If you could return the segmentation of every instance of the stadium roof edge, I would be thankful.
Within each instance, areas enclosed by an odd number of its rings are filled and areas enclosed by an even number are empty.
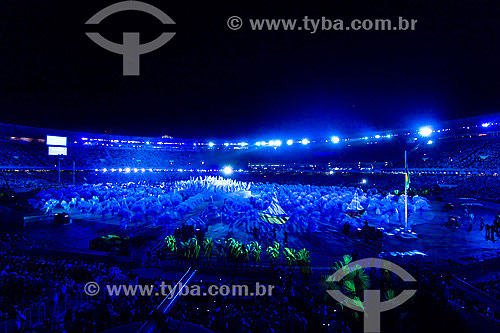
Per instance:
[[[107,139],[141,140],[143,141],[156,140],[167,141],[174,140],[188,143],[204,141],[209,139],[177,138],[163,138],[160,136],[144,136],[122,135],[75,131],[52,129],[30,126],[0,123],[0,135],[7,137],[21,137],[44,138],[47,134],[52,135],[66,136],[71,140],[81,140],[82,137],[87,137]],[[500,123],[500,113],[494,113],[492,114],[482,115],[471,117],[442,121],[437,121],[436,123],[444,127],[455,127],[492,122]],[[391,130],[383,130],[377,131],[378,133],[389,132],[412,131],[416,129],[393,129]],[[237,139],[226,139],[228,140],[237,141]],[[363,134],[358,135],[363,136]]]

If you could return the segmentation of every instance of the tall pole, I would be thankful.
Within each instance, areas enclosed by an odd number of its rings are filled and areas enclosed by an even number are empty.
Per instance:
[[[58,183],[61,184],[61,161],[59,157],[58,162]]]
[[[408,231],[408,198],[407,191],[408,187],[409,171],[407,163],[407,152],[405,149],[405,231]]]

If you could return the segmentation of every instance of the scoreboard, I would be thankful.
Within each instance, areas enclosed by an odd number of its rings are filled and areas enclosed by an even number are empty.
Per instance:
[[[51,156],[67,156],[67,137],[57,136],[47,135],[46,138],[46,144],[48,147],[48,155]]]

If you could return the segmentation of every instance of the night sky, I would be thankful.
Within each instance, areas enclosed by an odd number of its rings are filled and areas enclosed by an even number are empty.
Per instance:
[[[116,1],[7,1],[0,3],[0,122],[60,129],[154,136],[165,134],[186,138],[261,138],[316,137],[359,134],[374,130],[415,127],[436,121],[500,112],[500,6],[498,1],[343,1],[323,1],[318,7],[309,0],[294,5],[291,1],[257,1],[207,2],[203,5],[188,1],[146,1],[164,11],[177,23],[173,26],[164,26],[152,16],[137,12],[120,13],[109,17],[98,27],[87,27],[84,23],[95,13]],[[247,20],[240,31],[232,31],[225,24],[231,15],[247,18],[320,18],[343,19],[386,18],[397,20],[398,16],[419,19],[415,31],[319,31],[314,34],[304,31],[251,31]],[[139,31],[143,41],[150,41],[164,31],[176,32],[175,37],[163,47],[141,57],[141,75],[137,77],[122,77],[122,57],[100,48],[84,34],[88,31],[97,31],[110,40],[121,42],[123,31]]]

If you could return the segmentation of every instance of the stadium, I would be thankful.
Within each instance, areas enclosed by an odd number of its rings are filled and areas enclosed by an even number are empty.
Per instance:
[[[4,243],[14,242],[28,254],[48,253],[59,258],[108,262],[166,275],[173,282],[184,269],[195,269],[208,280],[216,278],[214,271],[223,270],[225,276],[258,274],[275,265],[298,268],[286,272],[296,279],[314,280],[310,288],[320,288],[321,275],[328,275],[330,258],[378,256],[398,262],[436,268],[438,272],[454,272],[457,280],[468,286],[462,279],[478,280],[475,287],[487,291],[492,285],[481,282],[488,274],[487,270],[471,277],[463,269],[495,258],[498,252],[498,192],[498,146],[500,142],[500,115],[496,114],[423,126],[413,130],[383,131],[346,139],[341,137],[234,141],[209,141],[163,137],[140,137],[63,131],[5,124],[1,125],[2,200]],[[79,297],[70,293],[64,297]],[[456,292],[465,287],[458,285]]]
[[[227,2],[189,4],[151,0],[64,2],[27,1],[2,3],[0,75],[0,332],[111,333],[115,332],[320,333],[381,332],[500,332],[500,130],[498,4],[490,2],[332,2]]]

